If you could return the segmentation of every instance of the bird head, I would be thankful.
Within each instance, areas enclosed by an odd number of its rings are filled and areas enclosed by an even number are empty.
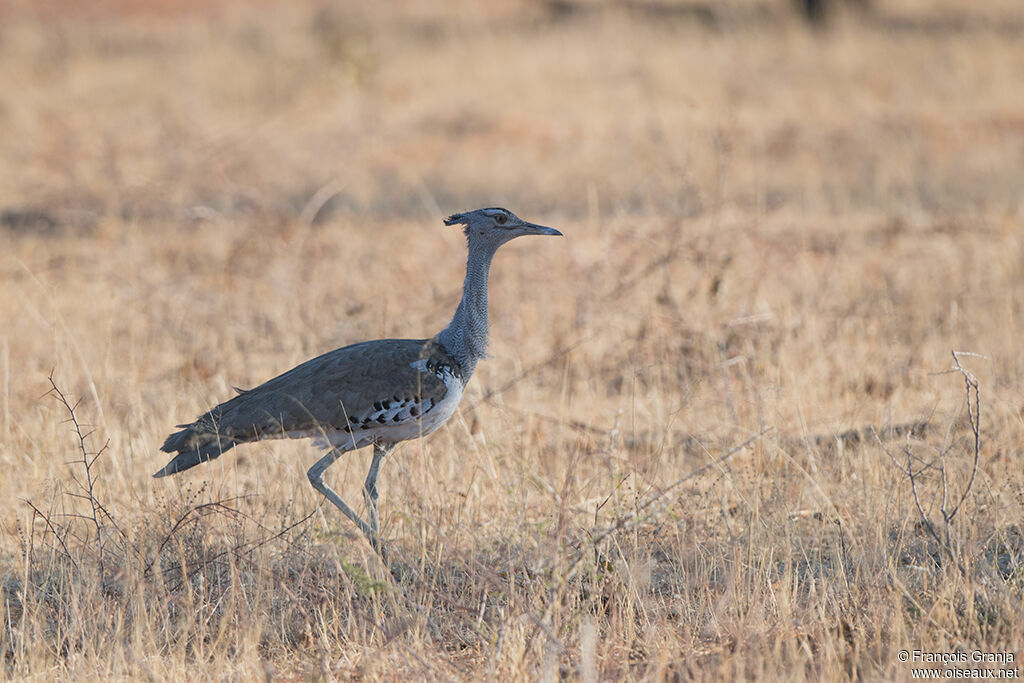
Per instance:
[[[498,246],[516,237],[527,235],[545,235],[562,236],[558,230],[524,221],[505,208],[483,208],[477,210],[454,214],[445,219],[444,223],[449,226],[459,224],[464,226],[464,233],[469,241],[481,240]]]

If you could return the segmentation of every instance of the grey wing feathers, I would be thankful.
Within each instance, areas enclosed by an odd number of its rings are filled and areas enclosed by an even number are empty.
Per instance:
[[[190,468],[203,462],[217,458],[237,443],[226,440],[222,440],[216,437],[203,439],[189,428],[175,433],[169,436],[161,448],[165,452],[177,452],[176,456],[163,468],[157,472],[153,476],[158,478],[179,472]]]
[[[170,435],[161,448],[164,452],[177,453],[176,457],[154,476],[166,476],[215,458],[239,443],[321,429],[349,431],[359,418],[374,411],[374,404],[395,397],[431,398],[436,402],[444,398],[447,388],[434,372],[422,372],[413,365],[419,360],[437,355],[438,345],[432,340],[379,340],[343,347],[308,361],[257,387],[245,391],[210,410],[180,431]]]

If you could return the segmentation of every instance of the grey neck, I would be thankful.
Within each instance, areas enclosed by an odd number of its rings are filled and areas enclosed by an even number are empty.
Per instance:
[[[489,269],[498,245],[486,243],[475,244],[470,240],[467,267],[462,298],[449,325],[438,335],[437,339],[459,365],[462,373],[463,383],[468,381],[478,361],[486,356],[486,349],[488,341],[488,304],[487,293]]]

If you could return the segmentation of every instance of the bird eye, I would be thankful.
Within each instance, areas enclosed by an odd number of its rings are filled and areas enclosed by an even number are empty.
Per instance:
[[[503,214],[499,214],[495,216],[495,221],[500,225],[505,224],[507,220],[507,216]]]

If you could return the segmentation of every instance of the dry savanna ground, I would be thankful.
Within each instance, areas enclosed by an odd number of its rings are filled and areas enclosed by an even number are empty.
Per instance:
[[[1008,652],[1024,658],[1024,472],[1024,363],[1024,6],[1015,1],[892,0],[841,8],[812,30],[786,1],[670,2],[335,3],[30,2],[0,4],[0,494],[1,676],[28,680],[623,679],[904,680],[912,675],[899,650]],[[304,473],[319,455],[305,441],[256,443],[175,477],[153,480],[165,434],[208,407],[326,350],[369,338],[431,335],[445,325],[459,296],[465,254],[461,234],[440,224],[445,213],[496,204],[565,232],[564,239],[522,238],[499,252],[491,279],[492,357],[480,365],[458,414],[439,433],[396,449],[381,473],[382,527],[400,571],[394,580],[351,524],[311,489]],[[348,454],[326,473],[344,498],[358,502],[369,454]]]

